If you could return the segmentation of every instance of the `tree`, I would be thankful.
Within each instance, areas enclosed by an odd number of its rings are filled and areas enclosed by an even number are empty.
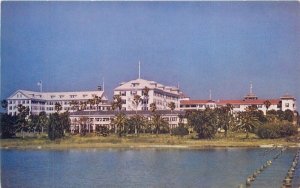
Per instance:
[[[85,101],[80,101],[80,110],[86,110],[87,104],[87,102]]]
[[[183,123],[179,123],[179,126],[173,129],[172,130],[172,135],[177,135],[182,137],[189,134],[189,132],[187,128],[185,127]]]
[[[6,110],[8,106],[8,104],[7,99],[6,101],[5,99],[1,101],[1,107]]]
[[[264,101],[263,103],[266,107],[266,113],[271,105],[271,102],[268,100]]]
[[[12,116],[5,113],[1,113],[0,116],[0,126],[1,126],[0,130],[1,134],[1,138],[10,138],[14,137],[17,131],[18,127],[18,121],[17,116]]]
[[[131,134],[134,133],[136,134],[136,130],[138,134],[142,129],[146,128],[145,127],[145,124],[144,117],[140,115],[135,115],[133,116],[128,119],[126,127],[127,133]]]
[[[113,97],[113,101],[111,105],[112,105],[112,108],[113,110],[118,109],[119,111],[123,108],[122,107],[123,102],[120,95],[114,95]]]
[[[29,117],[28,123],[29,127],[29,130],[34,132],[35,133],[36,131],[40,132],[41,130],[40,126],[39,125],[39,116],[34,114],[31,114]]]
[[[293,122],[294,118],[294,114],[293,111],[292,111],[288,109],[284,111],[284,120],[286,120],[290,122]]]
[[[152,130],[157,133],[156,134],[169,132],[169,129],[168,122],[163,119],[160,114],[156,114],[156,113],[152,116],[151,120],[152,128]]]
[[[88,105],[89,103],[89,110],[93,110],[92,109],[95,104],[95,100],[93,99],[88,99],[87,102]]]
[[[87,102],[88,105],[89,103],[89,112],[88,110],[89,114],[88,128],[89,134],[91,131],[91,125],[90,116],[90,112],[95,104],[95,103],[94,99],[88,99]]]
[[[78,101],[74,100],[73,100],[70,102],[69,103],[73,112],[76,110],[76,111],[79,110],[79,105]]]
[[[113,119],[111,123],[112,123],[112,124],[115,128],[115,134],[116,132],[119,136],[120,138],[124,132],[126,123],[127,123],[127,119],[124,113],[118,113],[114,119]]]
[[[50,114],[48,124],[48,136],[50,140],[54,140],[58,138],[62,138],[63,137],[65,132],[70,130],[70,124],[69,113],[67,112],[63,112],[65,113],[59,114],[57,111],[56,113]]]
[[[27,122],[29,113],[30,112],[29,107],[26,107],[21,104],[19,104],[18,107],[18,121],[19,129],[21,129],[22,137],[23,139],[24,137],[24,132],[27,128],[28,130],[28,120]]]
[[[198,135],[198,138],[213,138],[217,131],[217,119],[218,121],[216,114],[214,110],[207,108],[203,111],[193,111],[189,113],[187,117],[188,119],[188,124],[192,127],[194,128]]]
[[[88,117],[80,117],[78,122],[79,124],[79,132],[81,136],[85,136],[87,132],[87,126],[89,119]]]
[[[58,114],[62,109],[62,107],[61,104],[59,102],[56,102],[55,105],[55,109]]]
[[[70,132],[70,129],[71,121],[69,117],[69,112],[63,112],[65,113],[61,113],[60,116],[60,121],[62,125],[62,127],[64,131],[64,133],[66,132]]]
[[[141,101],[141,96],[139,95],[135,95],[133,100],[132,103],[135,108],[136,115],[137,117],[137,110],[139,105]],[[135,134],[137,134],[137,126],[135,123]]]
[[[96,109],[98,112],[99,108],[99,104],[102,103],[102,97],[95,95],[93,99],[94,101],[95,106],[96,104]]]
[[[153,114],[156,110],[158,108],[156,107],[156,103],[151,103],[150,106],[150,110]]]
[[[45,128],[47,128],[48,122],[49,120],[45,111],[43,111],[39,113],[39,122],[41,129],[41,130],[43,134]]]
[[[257,118],[258,117],[252,116],[254,115],[250,112],[246,110],[245,112],[240,112],[238,115],[238,123],[235,128],[238,129],[240,129],[246,131],[246,138],[249,138],[249,132],[253,132],[254,130],[260,123]]]
[[[219,108],[214,109],[215,112],[217,116],[217,126],[218,128],[222,128],[224,130],[224,134],[226,138],[227,137],[227,133],[233,120],[232,109],[232,105],[228,104],[225,106],[223,106]]]
[[[58,138],[62,138],[64,136],[64,132],[63,127],[60,116],[57,111],[56,113],[50,114],[49,118],[48,127],[48,137],[50,140],[54,140]]]
[[[95,131],[96,131],[97,136],[102,136],[106,137],[109,133],[109,129],[105,126],[97,126]]]
[[[143,95],[142,104],[144,104],[144,107],[147,107],[149,99],[149,93],[150,89],[147,87],[145,87],[142,91],[142,97]],[[144,108],[145,110],[148,108]]]
[[[173,112],[173,111],[175,108],[176,107],[174,102],[170,102],[169,104],[168,102],[168,106],[172,112]]]
[[[227,133],[230,128],[234,122],[233,110],[233,106],[230,104],[226,104],[225,111],[224,109],[225,115],[225,121],[223,125],[223,126],[225,137],[227,137]]]

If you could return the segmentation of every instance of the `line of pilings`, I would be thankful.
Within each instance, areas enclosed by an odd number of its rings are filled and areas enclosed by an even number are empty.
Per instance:
[[[296,153],[291,166],[288,171],[286,177],[284,178],[283,183],[281,187],[282,188],[287,188],[292,187],[292,183],[295,173],[295,171],[298,166],[299,160],[300,151],[299,149],[297,153]],[[300,188],[300,185],[299,186]]]
[[[254,171],[251,175],[247,177],[246,182],[246,187],[250,187],[252,183],[253,183],[259,174],[263,172],[263,171],[267,169],[267,167],[271,166],[272,164],[272,160],[275,161],[281,154],[282,156],[282,154],[286,149],[286,147],[283,147],[272,159],[268,160],[259,168]],[[244,187],[243,186],[242,183],[239,187],[240,188]],[[277,146],[276,146],[275,145],[274,149],[270,149],[273,150],[277,148]]]

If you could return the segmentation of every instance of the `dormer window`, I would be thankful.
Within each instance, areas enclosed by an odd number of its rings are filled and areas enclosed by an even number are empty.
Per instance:
[[[139,83],[132,83],[131,86],[134,87],[139,86]]]
[[[59,95],[60,98],[63,98],[65,96],[63,95]]]
[[[49,97],[54,98],[55,98],[55,95],[52,95]]]
[[[70,98],[75,98],[77,96],[75,95],[70,95]]]
[[[83,94],[83,98],[84,98],[88,96],[87,94]]]

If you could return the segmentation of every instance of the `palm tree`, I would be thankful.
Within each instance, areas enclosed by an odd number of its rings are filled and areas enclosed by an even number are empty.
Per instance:
[[[171,109],[172,113],[175,108],[175,103],[174,102],[170,102],[169,104],[168,102],[168,107]]]
[[[160,132],[160,131],[165,129],[167,132],[168,127],[169,129],[168,122],[164,120],[161,116],[162,115],[156,114],[154,114],[152,118],[152,122],[153,128],[156,133],[157,136]]]
[[[80,117],[79,122],[79,132],[81,136],[84,136],[86,133],[86,127],[87,123],[89,120],[89,118],[87,117]]]
[[[111,105],[112,105],[112,108],[113,110],[118,109],[120,111],[122,109],[122,105],[123,103],[122,99],[120,95],[114,95],[113,97],[113,101]]]
[[[150,89],[149,88],[145,86],[146,87],[142,90],[143,100],[144,107],[147,107],[148,106],[149,94]]]
[[[171,114],[173,114],[173,111],[175,108],[176,107],[174,102],[170,102],[169,104],[168,102],[168,106],[171,110]],[[171,128],[170,130],[170,135],[171,133]]]
[[[80,104],[80,110],[86,110],[87,102],[85,101],[81,101]]]
[[[141,96],[139,95],[135,95],[133,100],[132,103],[135,108],[136,115],[137,117],[137,110],[139,105],[141,101]],[[135,123],[135,134],[137,134],[137,126]]]
[[[266,114],[268,110],[271,105],[271,102],[268,100],[264,101],[263,103],[266,107]]]
[[[223,117],[222,125],[224,126],[222,126],[224,130],[224,134],[226,138],[227,137],[227,133],[233,120],[233,113],[232,115],[233,106],[230,104],[226,104],[226,106],[225,107],[221,107],[221,114],[222,112],[221,116]]]
[[[249,110],[248,111],[242,112],[239,113],[238,118],[238,124],[236,125],[236,129],[246,130],[246,138],[249,138],[249,132],[253,131],[259,124],[258,118],[254,116],[253,115]]]
[[[95,95],[93,99],[94,101],[95,106],[96,104],[96,109],[98,112],[99,108],[98,108],[100,103],[102,103],[102,97]]]
[[[150,104],[150,110],[152,113],[152,119],[151,117],[152,121],[150,123],[151,128],[152,126],[154,127],[150,129],[153,130],[155,129],[155,122],[153,120],[156,114],[157,107],[156,106],[156,102],[155,104],[154,102]]]
[[[89,134],[91,131],[91,126],[90,113],[95,104],[95,100],[93,99],[88,99],[87,102],[88,105],[89,103],[89,112],[88,110],[89,114],[89,120],[88,123],[89,121],[88,128]]]
[[[95,101],[93,99],[89,99],[88,98],[87,103],[89,106],[89,107],[90,112],[95,104]]]
[[[152,113],[155,113],[156,109],[157,109],[156,104],[157,103],[151,103],[150,105],[150,109]]]
[[[39,113],[39,123],[41,127],[42,131],[42,135],[44,131],[44,128],[46,128],[48,124],[48,118],[45,111],[43,111]]]
[[[59,102],[56,102],[55,105],[55,109],[58,114],[62,109],[62,107],[61,104]]]
[[[69,102],[69,106],[70,105],[73,112],[76,110],[79,110],[78,105],[79,105],[78,101],[74,100],[73,100]]]
[[[113,119],[111,123],[112,123],[112,124],[115,128],[115,133],[118,133],[119,135],[119,137],[121,137],[123,132],[125,128],[125,125],[127,121],[127,119],[124,113],[118,113],[114,119]]]
[[[6,110],[8,105],[7,99],[6,101],[5,99],[1,101],[1,107]]]
[[[24,131],[27,127],[27,123],[28,117],[30,111],[28,106],[26,107],[21,104],[19,104],[18,107],[18,123],[20,127],[19,129],[21,129],[22,137],[23,139],[24,137]]]

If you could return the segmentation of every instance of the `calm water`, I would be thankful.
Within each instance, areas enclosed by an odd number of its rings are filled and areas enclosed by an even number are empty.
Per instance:
[[[131,150],[130,149],[74,150],[55,151],[51,150],[1,150],[1,177],[2,187],[22,187],[26,188],[43,187],[173,187],[238,187],[239,184],[244,184],[246,177],[252,173],[267,160],[272,158],[278,151],[271,151],[264,149],[236,149],[231,149],[186,150],[166,149],[153,149]],[[284,152],[282,156],[277,160],[261,174],[257,178],[252,187],[280,187],[295,154],[297,149],[289,149]],[[294,182],[294,187],[300,185],[300,168],[298,168]]]

